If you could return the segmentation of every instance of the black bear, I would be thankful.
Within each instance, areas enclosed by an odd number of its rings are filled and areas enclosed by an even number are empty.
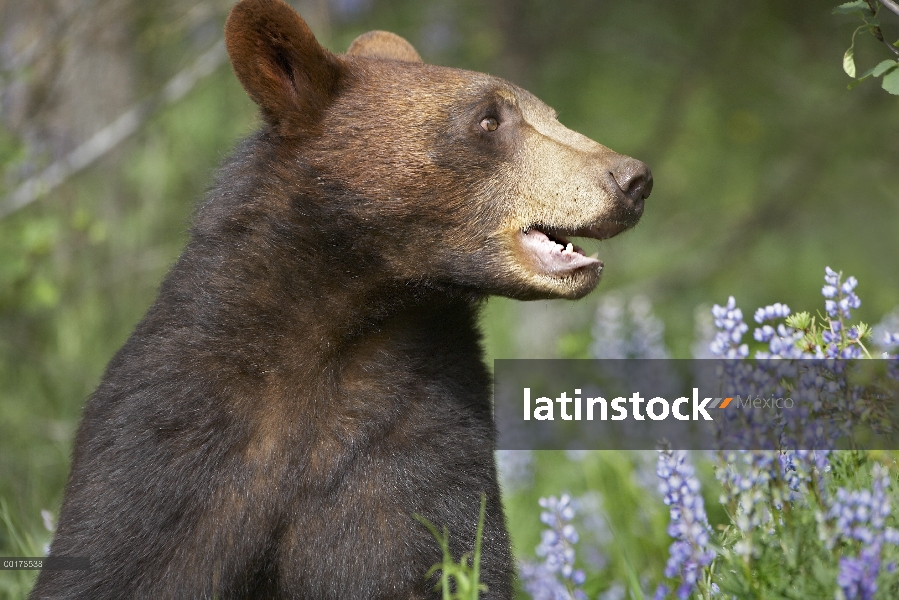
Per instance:
[[[162,284],[155,304],[108,366],[98,388],[88,401],[75,443],[72,469],[50,555],[90,558],[90,571],[42,571],[32,598],[291,598],[318,599],[439,597],[424,573],[441,558],[439,546],[414,513],[449,529],[454,557],[472,550],[482,492],[487,500],[481,567],[488,598],[511,598],[514,570],[496,476],[490,376],[484,365],[476,323],[479,307],[490,294],[522,299],[582,297],[596,286],[603,265],[567,240],[574,235],[606,239],[636,224],[652,184],[648,168],[559,125],[554,112],[525,90],[488,75],[424,64],[408,41],[386,32],[372,32],[356,40],[344,56],[322,48],[301,18],[282,0],[243,0],[233,8],[226,26],[226,43],[235,73],[264,116],[262,128],[239,146],[196,214],[188,245]]]

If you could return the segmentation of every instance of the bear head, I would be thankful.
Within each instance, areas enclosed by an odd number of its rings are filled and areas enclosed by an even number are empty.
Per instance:
[[[334,235],[357,236],[359,246],[378,253],[379,277],[523,299],[583,297],[597,285],[604,264],[568,241],[570,237],[609,238],[637,224],[652,186],[652,175],[643,163],[621,155],[561,125],[554,111],[528,92],[495,76],[423,63],[415,49],[403,38],[387,32],[373,31],[355,40],[345,55],[333,54],[320,45],[304,21],[282,0],[243,0],[233,8],[226,26],[226,46],[237,77],[260,109],[272,135],[279,137],[279,169],[313,180],[318,202],[335,203],[350,219],[336,219]]]

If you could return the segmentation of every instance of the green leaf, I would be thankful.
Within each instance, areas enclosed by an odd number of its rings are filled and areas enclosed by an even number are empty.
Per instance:
[[[892,94],[899,95],[899,69],[894,69],[890,71],[883,77],[882,84],[883,89]]]
[[[899,66],[899,62],[895,60],[884,60],[878,64],[872,69],[871,74],[876,77],[880,77],[898,66]]]
[[[870,10],[866,1],[864,0],[857,0],[852,2],[848,2],[840,5],[833,9],[833,14],[851,14],[859,12],[864,14]]]
[[[873,75],[876,67],[872,67],[859,76],[856,81],[849,84],[850,88],[855,87],[859,83],[865,80]]]
[[[801,312],[788,316],[785,320],[786,325],[795,329],[804,330],[809,329],[812,323],[812,316],[807,312]]]
[[[850,77],[854,78],[856,74],[856,67],[854,61],[854,47],[850,47],[844,55],[843,62],[843,69]]]
[[[869,77],[874,74],[874,69],[878,68],[876,67],[872,67],[857,77],[860,82],[863,81]],[[881,65],[877,65],[878,67]]]
[[[482,492],[473,558],[468,552],[461,557],[457,564],[454,560],[449,549],[449,530],[444,526],[442,533],[427,519],[417,513],[412,516],[426,527],[439,544],[443,552],[443,560],[430,568],[425,575],[426,580],[430,578],[436,573],[440,572],[440,580],[435,588],[442,591],[441,600],[478,600],[481,591],[487,592],[487,586],[479,582],[481,546],[486,504],[486,495]],[[452,578],[453,584],[449,583]]]
[[[858,333],[859,339],[870,338],[873,334],[872,327],[863,322],[859,322],[856,328]]]

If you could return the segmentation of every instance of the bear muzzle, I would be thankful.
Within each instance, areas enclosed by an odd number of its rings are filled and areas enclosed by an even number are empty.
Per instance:
[[[543,274],[558,277],[563,277],[579,269],[590,268],[600,271],[604,265],[595,255],[587,257],[583,249],[568,240],[573,237],[589,238],[599,240],[609,239],[635,226],[642,215],[645,201],[652,189],[653,181],[649,168],[643,162],[627,157],[621,157],[614,169],[605,172],[605,188],[611,192],[613,207],[597,221],[573,227],[559,227],[536,223],[521,230],[519,240],[532,262]]]

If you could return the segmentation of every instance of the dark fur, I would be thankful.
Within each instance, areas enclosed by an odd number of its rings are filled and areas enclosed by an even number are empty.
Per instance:
[[[442,558],[436,541],[412,516],[417,512],[449,531],[453,556],[472,551],[481,493],[487,496],[481,575],[491,598],[511,598],[513,566],[496,477],[489,376],[484,366],[476,322],[479,305],[489,293],[528,298],[542,296],[508,268],[510,253],[497,234],[509,205],[497,191],[509,187],[503,167],[517,152],[514,108],[503,105],[495,91],[510,84],[480,74],[379,58],[394,51],[413,61],[418,54],[401,39],[378,33],[356,45],[378,57],[333,55],[319,46],[300,18],[277,0],[245,0],[233,10],[225,36],[236,73],[265,116],[263,129],[240,145],[197,214],[187,247],[163,283],[155,304],[110,364],[86,407],[76,441],[72,469],[50,555],[90,557],[92,571],[42,571],[31,598],[437,598],[424,573]],[[511,125],[489,136],[477,126],[484,114],[507,114]],[[597,178],[610,171],[599,163]]]
[[[162,286],[157,301],[112,362],[88,404],[76,442],[71,477],[51,555],[91,557],[93,572],[43,572],[32,597],[182,597],[396,598],[430,593],[423,573],[441,558],[435,540],[411,515],[419,513],[450,530],[455,556],[472,549],[481,491],[488,495],[483,577],[495,597],[509,597],[512,566],[495,474],[488,374],[481,362],[476,320],[477,296],[468,290],[393,280],[378,245],[383,234],[343,207],[361,201],[336,183],[323,186],[308,183],[320,176],[310,164],[291,164],[291,180],[279,180],[270,165],[278,164],[283,142],[268,130],[243,143],[198,216],[189,244]]]

